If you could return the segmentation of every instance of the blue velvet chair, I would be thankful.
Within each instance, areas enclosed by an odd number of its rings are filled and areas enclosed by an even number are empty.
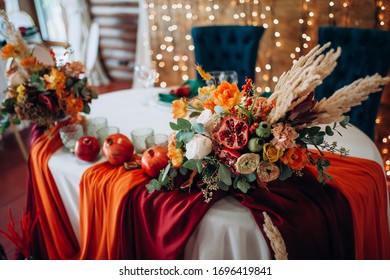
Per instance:
[[[232,70],[236,71],[238,75],[238,84],[240,88],[245,82],[246,77],[251,78],[255,81],[255,68],[258,52],[259,42],[264,31],[264,27],[254,26],[202,26],[200,27],[193,27],[191,31],[195,50],[195,62],[203,67],[207,71],[213,71],[222,70],[220,71]],[[196,76],[200,80],[200,75]]]
[[[326,78],[320,86],[316,90],[315,94],[317,100],[329,96],[342,87],[351,83],[357,79],[378,73],[383,76],[387,76],[389,71],[390,63],[390,31],[385,31],[374,29],[351,28],[339,27],[319,27],[318,42],[321,45],[331,41],[331,48],[337,48],[339,45],[342,49],[342,53],[335,69],[330,76]],[[383,91],[371,94],[370,97],[359,106],[353,107],[349,114],[350,118],[350,122],[367,134],[370,138],[374,140],[375,134],[375,120],[379,109],[381,96]]]

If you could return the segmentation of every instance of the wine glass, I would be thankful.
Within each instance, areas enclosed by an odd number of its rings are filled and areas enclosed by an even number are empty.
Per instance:
[[[224,71],[225,79],[227,82],[237,84],[238,82],[238,75],[236,71],[229,70],[231,71]]]
[[[136,77],[139,79],[143,86],[146,90],[144,102],[145,106],[149,105],[150,99],[150,93],[148,89],[152,87],[157,76],[157,72],[155,63],[153,63],[149,65],[141,64],[136,64],[134,68]]]

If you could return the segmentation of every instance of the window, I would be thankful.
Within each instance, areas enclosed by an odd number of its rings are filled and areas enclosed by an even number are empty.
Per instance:
[[[51,43],[59,43],[66,44],[68,40],[66,30],[63,14],[62,8],[60,4],[60,0],[34,0],[39,22],[42,39]]]

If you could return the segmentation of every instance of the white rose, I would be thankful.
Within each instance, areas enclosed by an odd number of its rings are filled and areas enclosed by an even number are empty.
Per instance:
[[[198,160],[202,159],[209,154],[212,150],[212,142],[210,139],[203,135],[199,134],[195,134],[192,138],[190,142],[186,144],[186,157],[189,159],[194,159]]]
[[[212,131],[216,124],[217,118],[218,117],[214,114],[213,114],[211,110],[207,109],[206,109],[201,112],[201,114],[197,117],[196,121],[204,125],[206,134],[208,134]]]

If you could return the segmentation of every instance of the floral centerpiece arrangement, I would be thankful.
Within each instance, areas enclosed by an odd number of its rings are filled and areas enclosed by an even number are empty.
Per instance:
[[[323,182],[332,178],[325,172],[330,163],[324,156],[323,150],[333,153],[339,153],[342,157],[348,155],[348,151],[334,143],[327,143],[324,136],[339,133],[339,127],[346,128],[348,124],[348,118],[344,114],[367,98],[369,94],[380,90],[390,79],[376,75],[360,79],[351,84],[340,89],[329,98],[318,101],[314,99],[314,90],[335,68],[341,49],[324,51],[330,47],[330,42],[322,47],[317,46],[293,64],[291,70],[282,74],[272,94],[268,97],[257,94],[252,80],[248,78],[241,91],[237,85],[224,82],[220,84],[199,88],[198,96],[191,99],[182,98],[173,102],[172,112],[177,122],[171,122],[170,126],[174,132],[170,136],[168,155],[169,163],[160,173],[159,177],[151,180],[147,187],[150,192],[164,187],[170,189],[175,187],[188,188],[195,186],[201,189],[206,202],[210,201],[213,192],[219,189],[227,191],[233,188],[246,193],[252,188],[265,187],[273,180],[284,180],[295,174],[302,177],[302,170],[308,166],[315,166],[318,171],[318,181]],[[204,80],[213,78],[198,65],[197,70]],[[174,179],[186,175],[185,183],[177,184]]]
[[[0,122],[0,133],[4,132],[12,123],[17,124],[22,120],[29,120],[37,124],[51,126],[57,121],[67,117],[75,117],[79,112],[89,113],[90,109],[89,104],[97,96],[84,74],[85,69],[83,64],[77,61],[64,63],[56,59],[53,51],[49,49],[52,59],[51,63],[44,64],[40,62],[38,57],[32,56],[29,48],[27,44],[23,39],[19,30],[16,30],[4,11],[0,11],[1,34],[6,39],[7,43],[1,50],[2,59],[13,59],[13,63],[7,72],[8,86],[6,93],[6,98],[2,103]]]

